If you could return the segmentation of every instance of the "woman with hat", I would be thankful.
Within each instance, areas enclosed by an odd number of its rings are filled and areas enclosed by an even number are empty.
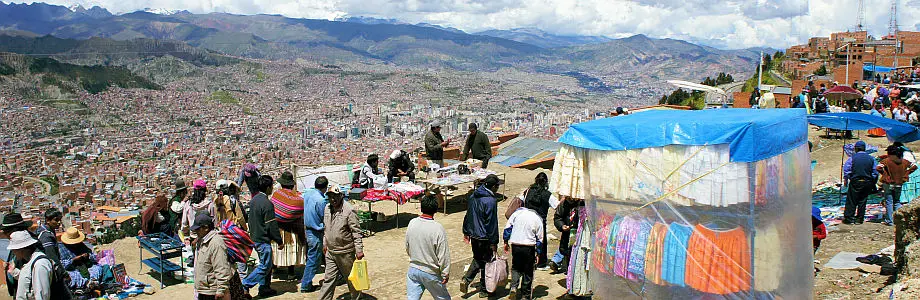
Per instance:
[[[294,276],[293,267],[304,264],[306,239],[305,235],[303,219],[304,209],[304,201],[301,194],[296,191],[296,183],[293,174],[286,170],[277,181],[281,188],[273,192],[271,196],[271,201],[274,207],[276,220],[277,220],[284,247],[279,247],[274,244],[272,245],[274,254],[273,259],[274,265],[281,267],[288,267],[288,271],[289,276]]]
[[[180,226],[180,221],[182,214],[188,191],[185,181],[178,177],[175,182],[174,196],[170,199],[169,206],[170,213],[169,222],[173,235],[177,233]]]
[[[29,233],[33,239],[37,239],[35,234],[28,230],[32,226],[32,222],[28,220],[24,220],[20,213],[9,213],[4,216],[0,225],[0,237],[11,239],[12,234],[16,232],[23,231]],[[18,274],[23,264],[20,260],[17,260],[14,252],[10,250],[7,256],[8,260],[2,269],[6,279],[9,295],[12,297],[16,295],[17,283],[17,278],[12,274]],[[12,267],[8,266],[12,263]]]
[[[207,197],[207,185],[206,181],[202,179],[194,180],[192,194],[189,200],[184,204],[181,229],[183,234],[186,238],[190,237],[191,233],[189,230],[190,226],[193,225],[195,216],[200,213],[205,213],[210,216],[214,217],[214,208],[213,201]]]
[[[61,256],[61,264],[70,276],[70,282],[68,286],[73,290],[81,290],[90,287],[90,283],[98,283],[104,273],[103,266],[98,264],[96,256],[89,245],[85,244],[85,234],[75,227],[69,227],[61,236],[61,242],[59,245],[59,249]]]

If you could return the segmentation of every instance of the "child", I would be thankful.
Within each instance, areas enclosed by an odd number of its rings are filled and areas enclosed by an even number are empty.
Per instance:
[[[577,230],[578,222],[577,208],[584,205],[583,201],[570,197],[565,197],[563,201],[558,205],[554,214],[554,224],[556,228],[561,234],[558,251],[555,254],[549,264],[555,273],[565,273],[567,269],[567,265],[571,251],[570,242],[570,237]]]
[[[827,237],[827,230],[825,225],[823,221],[822,221],[820,209],[813,206],[812,211],[813,244],[814,253],[816,253],[820,245],[821,241]],[[816,266],[815,268],[815,273],[820,271]]]
[[[512,254],[512,264],[511,289],[508,298],[513,300],[520,293],[521,299],[531,299],[533,277],[537,254],[537,250],[542,242],[543,243],[544,228],[542,219],[535,210],[537,205],[536,201],[529,201],[524,203],[524,207],[517,209],[508,220],[503,236],[505,242],[504,249],[506,253],[509,252],[509,243]],[[518,284],[523,275],[523,280],[520,284],[520,290]]]

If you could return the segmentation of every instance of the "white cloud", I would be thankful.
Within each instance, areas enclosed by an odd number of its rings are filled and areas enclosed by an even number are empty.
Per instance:
[[[546,0],[46,0],[50,3],[65,5],[81,4],[86,7],[98,5],[115,12],[129,12],[149,7],[174,10],[188,10],[195,13],[222,12],[241,14],[280,14],[291,17],[331,19],[342,16],[364,16],[397,19],[412,23],[422,22],[453,27],[469,32],[476,32],[489,29],[505,29],[534,27],[556,34],[600,35],[619,37],[642,33],[655,38],[678,38],[724,48],[740,48],[758,46],[781,48],[805,42],[810,36],[826,36],[832,32],[851,30],[856,26],[856,0]],[[866,1],[866,26],[875,37],[887,34],[891,0]],[[902,0],[898,20],[901,29],[910,30],[920,29],[920,0]]]

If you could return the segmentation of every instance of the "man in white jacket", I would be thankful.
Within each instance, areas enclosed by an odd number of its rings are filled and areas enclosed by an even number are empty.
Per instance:
[[[33,238],[27,231],[18,231],[11,234],[9,248],[17,258],[28,258],[28,262],[20,269],[18,276],[18,285],[15,300],[47,300],[51,298],[51,286],[53,265],[51,260],[38,250],[38,241]]]
[[[543,243],[544,227],[544,222],[534,209],[537,203],[525,202],[523,207],[519,208],[510,216],[504,230],[505,252],[509,252],[509,243],[512,256],[511,290],[508,298],[514,300],[518,294],[524,299],[530,299],[538,246]]]

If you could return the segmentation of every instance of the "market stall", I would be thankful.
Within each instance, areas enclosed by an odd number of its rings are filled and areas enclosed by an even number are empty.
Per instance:
[[[811,178],[805,111],[788,109],[766,110],[731,109],[696,111],[654,111],[622,117],[597,120],[573,125],[560,139],[563,146],[558,155],[551,180],[551,192],[586,200],[584,221],[575,236],[567,283],[570,292],[578,295],[593,294],[604,299],[626,295],[652,299],[812,299],[813,293],[811,223],[809,198]]]
[[[426,190],[439,194],[440,198],[447,199],[443,196],[449,196],[449,190],[458,190],[460,187],[468,185],[470,190],[474,190],[478,182],[488,176],[493,174],[499,177],[502,181],[506,180],[505,174],[486,169],[478,168],[479,163],[474,162],[472,163],[459,163],[439,170],[433,173],[436,176],[417,181],[424,184]],[[446,200],[444,200],[443,209],[444,214],[447,214],[447,207]],[[505,189],[501,194],[505,194]]]

